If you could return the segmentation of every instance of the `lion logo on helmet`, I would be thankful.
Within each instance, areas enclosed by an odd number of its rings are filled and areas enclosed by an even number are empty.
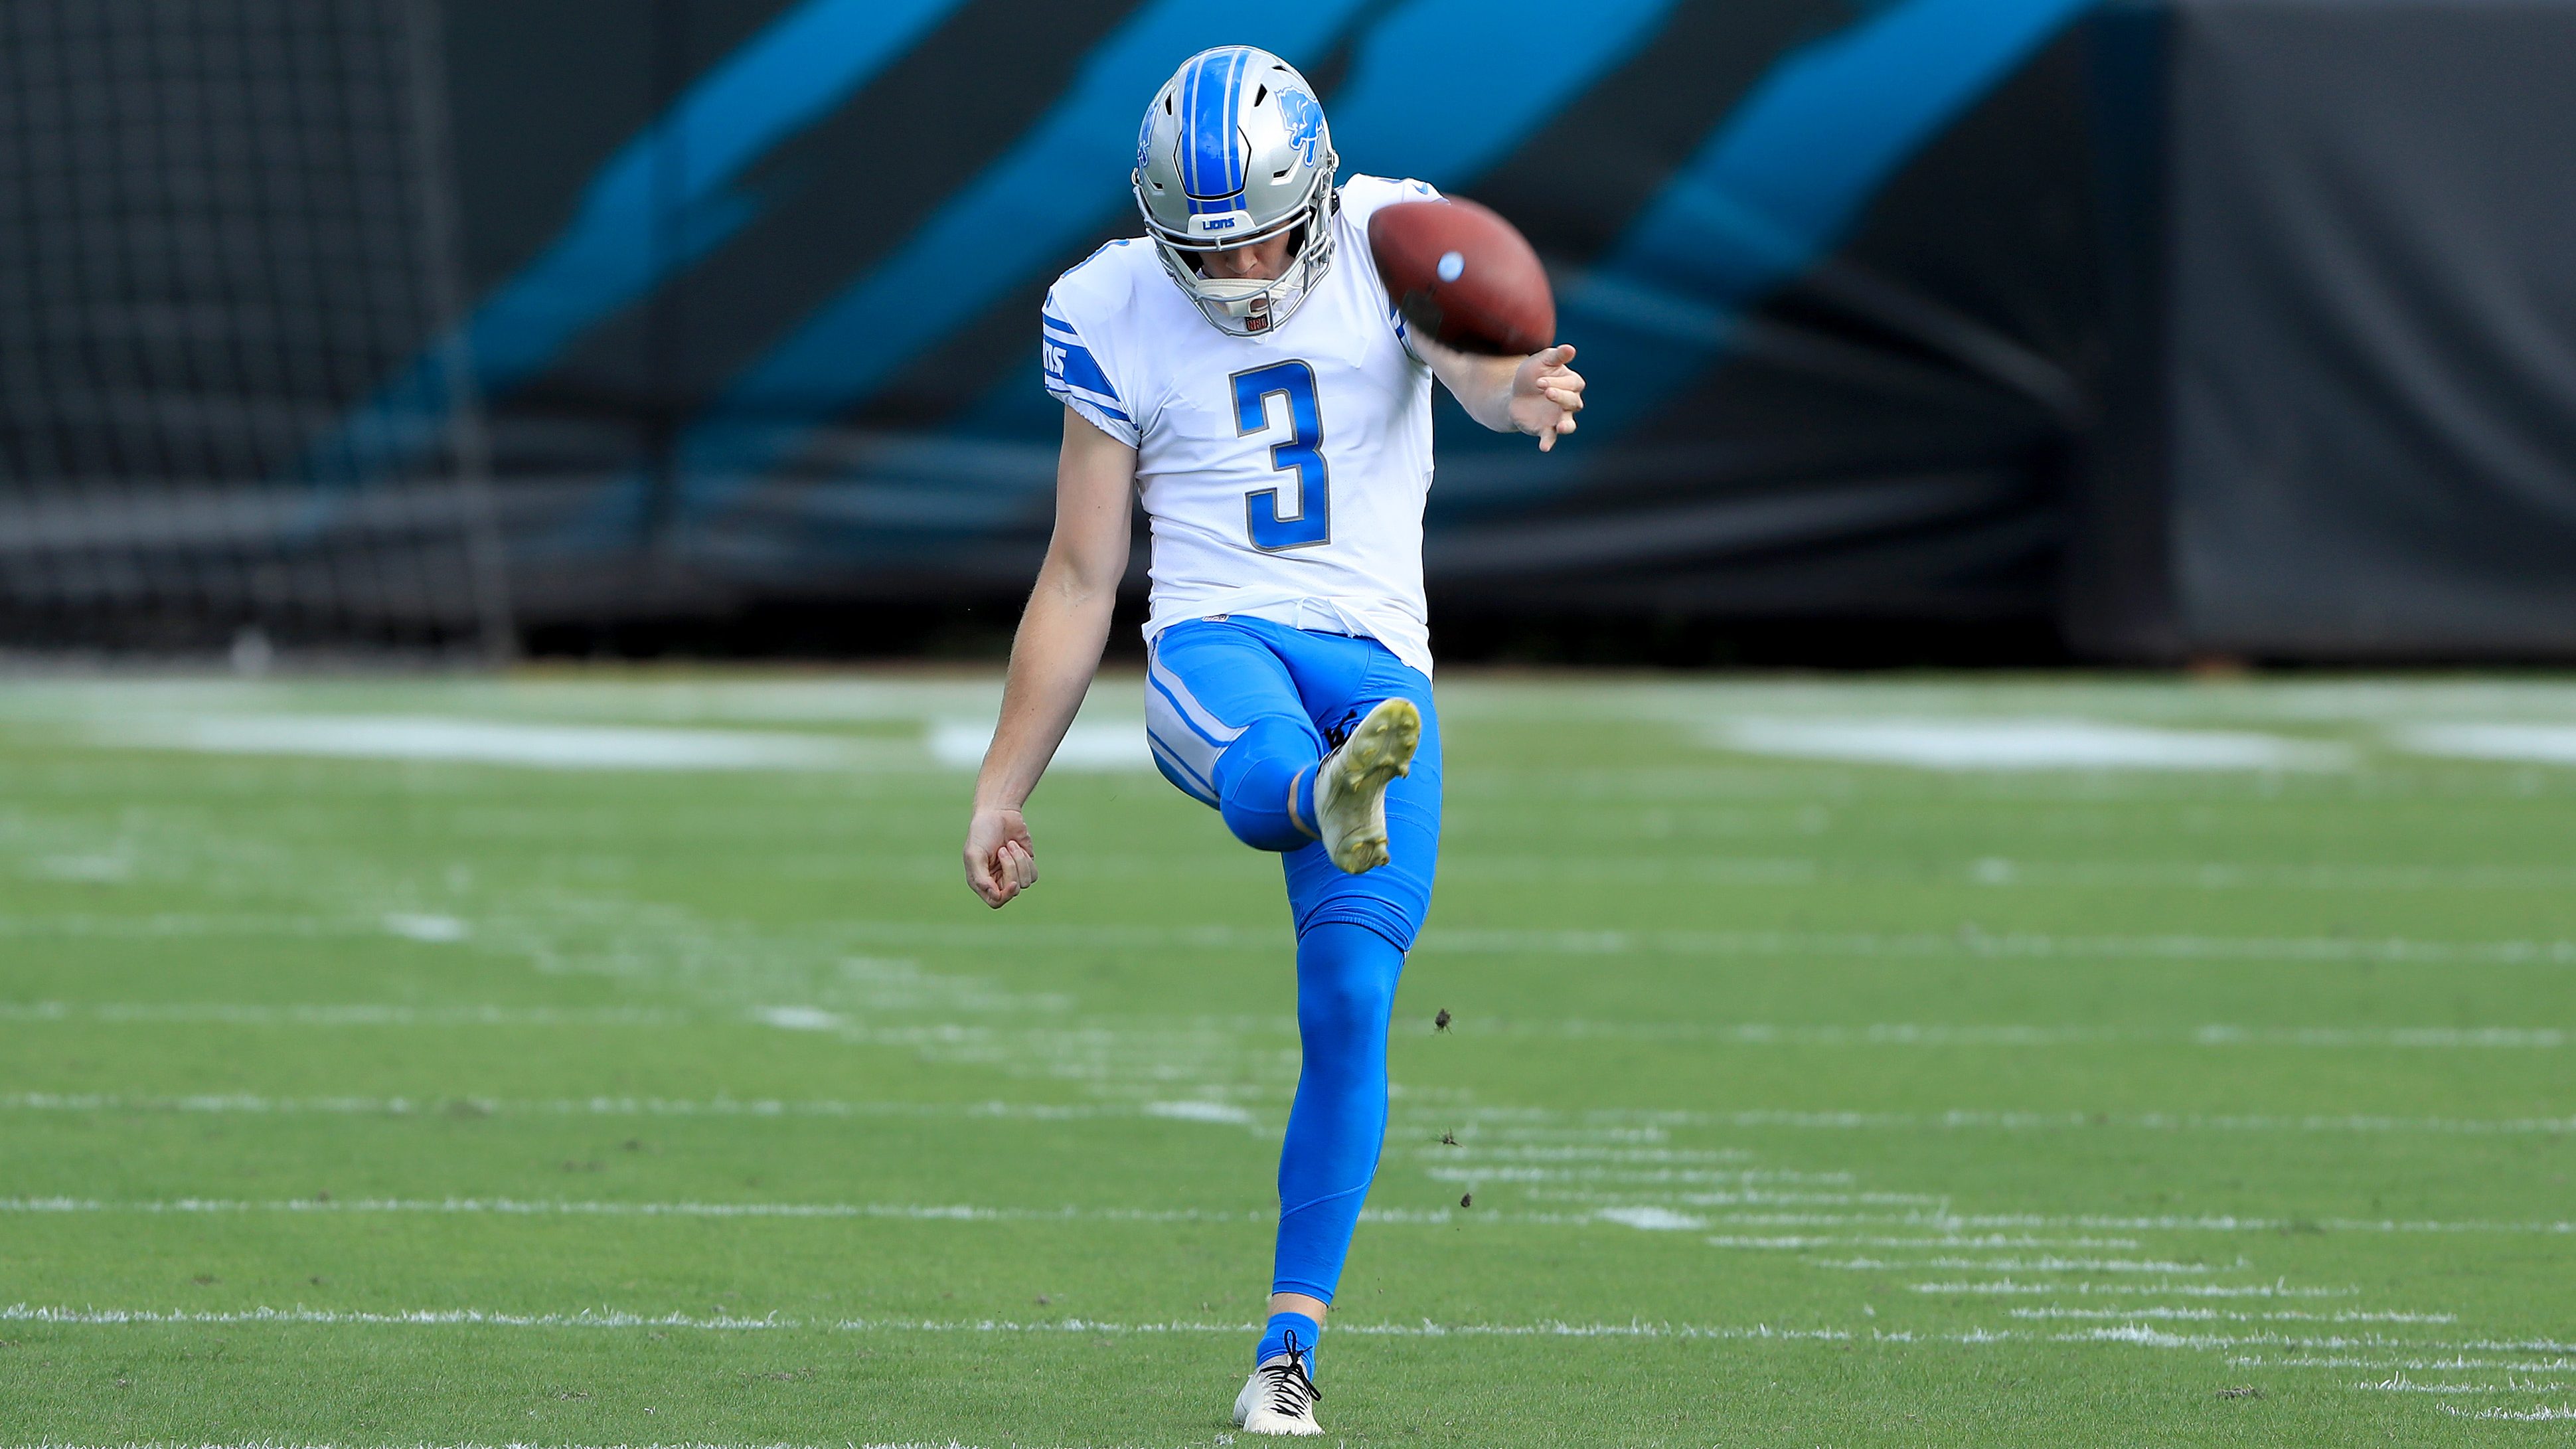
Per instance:
[[[1324,117],[1320,104],[1312,95],[1300,90],[1282,89],[1278,98],[1289,141],[1309,167],[1317,163],[1316,148],[1323,135]]]

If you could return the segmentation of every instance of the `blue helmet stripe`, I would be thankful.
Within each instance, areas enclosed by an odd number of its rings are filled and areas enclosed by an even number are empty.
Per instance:
[[[1192,65],[1181,87],[1180,119],[1183,138],[1178,157],[1183,171],[1183,187],[1185,195],[1197,193],[1196,147],[1193,138],[1197,108],[1197,96],[1204,63]]]
[[[1240,99],[1240,86],[1250,63],[1249,50],[1237,50],[1225,84],[1222,113],[1219,118],[1225,182],[1224,193],[1231,196],[1244,190],[1247,180],[1245,173],[1246,158],[1238,144],[1238,130],[1235,120]]]
[[[1236,51],[1205,56],[1192,69],[1183,104],[1187,138],[1187,171],[1184,192],[1192,198],[1227,197],[1242,189],[1237,173],[1233,119],[1235,91],[1246,54]]]
[[[1225,167],[1223,131],[1225,81],[1222,74],[1228,58],[1222,53],[1201,59],[1194,71],[1194,82],[1188,118],[1193,181],[1188,190],[1195,195],[1222,194]]]

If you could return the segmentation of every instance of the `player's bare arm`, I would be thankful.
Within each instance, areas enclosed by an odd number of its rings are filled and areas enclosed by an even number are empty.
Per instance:
[[[1108,633],[1117,589],[1127,567],[1130,543],[1129,514],[1137,452],[1067,409],[1058,466],[1057,509],[1052,540],[1014,641],[999,720],[976,783],[963,860],[969,885],[990,907],[999,908],[1036,882],[1037,868],[1022,809],[1068,729],[1097,669]]]
[[[1583,403],[1584,379],[1569,366],[1576,348],[1562,343],[1525,356],[1492,356],[1462,352],[1417,335],[1413,345],[1470,417],[1491,430],[1535,435],[1540,451],[1551,451],[1557,437],[1574,432]]]

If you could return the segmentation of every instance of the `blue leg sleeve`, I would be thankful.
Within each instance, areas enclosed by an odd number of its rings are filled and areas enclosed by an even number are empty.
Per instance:
[[[1298,947],[1298,1012],[1303,1058],[1279,1170],[1280,1213],[1272,1291],[1302,1293],[1330,1302],[1336,1290],[1353,1233],[1381,1152],[1388,1116],[1387,1042],[1391,1011],[1404,956],[1394,943],[1374,929],[1345,922],[1326,922],[1306,931]]]
[[[1217,760],[1213,773],[1222,819],[1239,840],[1258,849],[1281,853],[1302,848],[1316,839],[1299,824],[1299,816],[1312,821],[1314,775],[1320,761],[1322,742],[1309,721],[1264,717],[1247,727]]]

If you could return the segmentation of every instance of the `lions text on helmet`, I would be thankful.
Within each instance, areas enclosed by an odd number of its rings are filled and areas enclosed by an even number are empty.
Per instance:
[[[1152,102],[1141,127],[1132,187],[1151,236],[1170,275],[1216,327],[1238,336],[1265,333],[1284,323],[1328,270],[1332,259],[1336,157],[1321,104],[1304,78],[1282,59],[1258,48],[1231,45],[1205,51],[1185,62]]]

